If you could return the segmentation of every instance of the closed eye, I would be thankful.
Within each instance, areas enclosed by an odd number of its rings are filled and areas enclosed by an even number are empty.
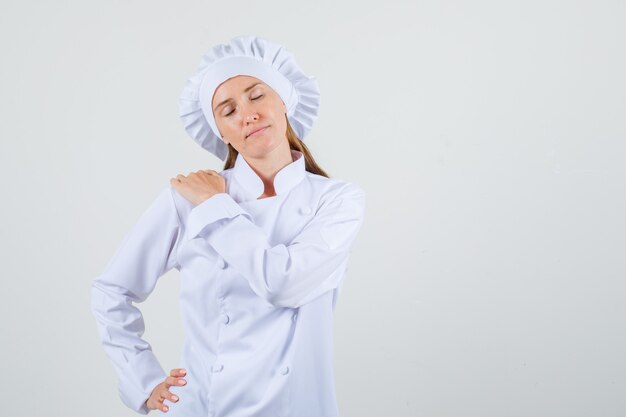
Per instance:
[[[252,98],[250,99],[252,100],[256,100],[264,96],[263,95],[263,94],[260,95],[256,97]],[[231,115],[233,112],[234,114],[234,110],[230,112],[225,115],[227,117]]]

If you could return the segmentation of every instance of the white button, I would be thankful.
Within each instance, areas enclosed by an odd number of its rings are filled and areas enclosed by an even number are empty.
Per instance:
[[[221,364],[217,365],[212,365],[211,369],[213,373],[221,372],[223,369],[223,365]]]
[[[224,259],[220,257],[218,260],[218,267],[221,269],[225,269],[226,267],[226,263]]]
[[[281,369],[281,374],[284,375],[288,374],[289,370],[289,368],[290,367],[286,366]]]
[[[297,318],[297,315],[299,314],[295,313],[294,313],[292,317],[292,320],[295,322]]]
[[[230,319],[228,315],[229,314],[223,314],[222,317],[222,321],[224,324],[228,324],[230,320]]]
[[[310,214],[311,212],[311,208],[307,206],[300,208],[300,212],[303,214]]]

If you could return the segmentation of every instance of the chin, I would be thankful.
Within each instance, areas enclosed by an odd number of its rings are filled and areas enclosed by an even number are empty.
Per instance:
[[[273,138],[258,138],[262,139],[255,143],[249,143],[247,149],[248,153],[253,155],[258,158],[266,155],[275,150],[281,144]]]

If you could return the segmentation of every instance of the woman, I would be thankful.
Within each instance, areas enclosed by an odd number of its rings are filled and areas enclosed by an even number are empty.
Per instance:
[[[172,178],[125,238],[102,274],[92,284],[92,311],[97,321],[102,343],[118,374],[121,400],[141,415],[157,409],[175,416],[198,417],[338,416],[333,377],[332,314],[346,273],[349,254],[364,217],[365,192],[355,184],[329,178],[317,165],[302,141],[318,114],[319,92],[316,80],[303,74],[290,53],[281,46],[258,37],[241,36],[211,49],[204,57],[196,75],[188,81],[180,100],[180,116],[187,131],[196,142],[226,162],[223,171],[204,170]],[[174,267],[181,272],[180,307],[186,334],[181,366],[166,374],[142,335],[144,330],[143,316],[132,303],[144,301],[152,291],[159,277]]]

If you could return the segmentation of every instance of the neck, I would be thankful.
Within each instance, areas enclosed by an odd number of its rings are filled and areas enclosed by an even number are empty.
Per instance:
[[[264,185],[264,192],[259,198],[271,197],[276,195],[274,184],[274,179],[277,173],[283,168],[293,162],[293,160],[288,142],[284,141],[284,146],[282,145],[260,158],[249,157],[245,157],[246,161],[251,168],[261,179]]]

